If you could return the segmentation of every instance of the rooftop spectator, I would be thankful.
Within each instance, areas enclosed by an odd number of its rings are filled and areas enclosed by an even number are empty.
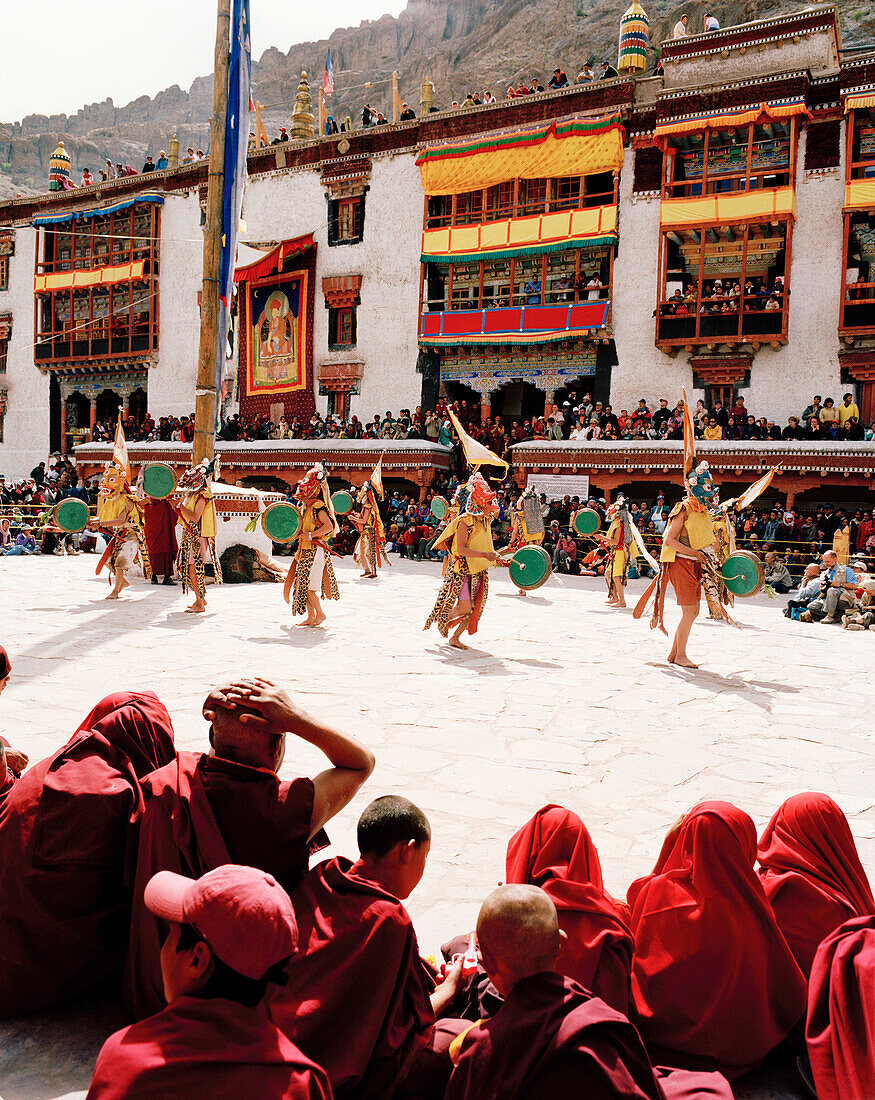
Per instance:
[[[684,13],[673,27],[672,36],[673,39],[680,39],[688,36],[687,24],[688,22],[688,16]]]
[[[705,33],[716,31],[720,29],[720,24],[716,17],[709,11],[704,16],[703,28]]]
[[[552,89],[559,89],[568,86],[569,81],[566,73],[557,67],[554,71],[552,76],[548,82],[548,87]]]

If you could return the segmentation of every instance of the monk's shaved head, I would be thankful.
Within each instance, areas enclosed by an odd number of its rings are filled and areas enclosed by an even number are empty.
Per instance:
[[[210,741],[216,756],[252,767],[259,767],[277,770],[281,763],[284,751],[285,737],[272,732],[262,724],[241,721],[243,715],[260,716],[260,711],[242,701],[237,702],[233,710],[222,705],[228,688],[220,688],[210,692],[203,705],[204,714],[211,722]]]
[[[554,968],[561,942],[556,908],[546,893],[534,885],[508,884],[493,891],[483,903],[478,917],[477,934],[486,969],[493,976],[492,971],[502,972],[516,980]]]

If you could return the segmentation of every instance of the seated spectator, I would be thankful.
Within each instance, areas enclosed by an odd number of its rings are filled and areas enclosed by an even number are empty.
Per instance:
[[[720,25],[716,17],[708,11],[704,17],[704,31],[707,33],[716,31],[720,29]]]
[[[39,549],[33,534],[33,528],[28,525],[24,525],[18,535],[17,535],[13,544],[2,551],[5,556],[16,556],[36,554]]]
[[[95,181],[93,175],[88,168],[85,168],[82,173],[80,186],[84,187],[92,185]]]
[[[781,594],[787,594],[793,586],[792,578],[785,563],[778,559],[773,551],[765,554],[764,563],[765,567],[764,574],[765,583]]]
[[[839,413],[832,398],[827,398],[819,412],[818,417],[829,437],[833,438],[837,438],[837,428],[839,421]],[[832,425],[836,425],[836,431],[830,435]]]
[[[552,89],[559,89],[568,86],[569,81],[566,73],[557,67],[554,71],[552,76],[548,82],[548,87]]]
[[[875,900],[855,844],[847,819],[837,804],[825,794],[807,792],[788,798],[776,812],[763,833],[758,845],[759,875],[780,929],[804,975],[808,978],[819,944],[848,919],[875,915]]]
[[[823,552],[822,559],[824,570],[821,576],[821,594],[808,605],[808,609],[802,614],[801,619],[806,622],[819,621],[830,624],[837,624],[844,611],[854,607],[856,602],[855,591],[857,584],[854,572],[851,567],[840,564],[837,554],[832,550]]]
[[[167,169],[168,163],[166,151],[162,149],[160,150],[158,159],[155,165],[155,169],[159,171]]]
[[[748,1071],[793,1030],[805,1010],[806,982],[778,928],[754,868],[757,835],[751,817],[728,803],[708,801],[698,804],[669,831],[653,873],[631,884],[628,895],[635,946],[632,987],[640,1029],[652,1055],[664,1064],[703,1069],[718,1069],[732,1079]]]
[[[653,1100],[668,1095],[731,1097],[731,1091],[720,1075],[679,1074],[685,1080],[676,1093],[653,1067],[636,1029],[627,1019],[558,970],[565,939],[553,901],[536,886],[509,884],[492,891],[481,907],[477,923],[477,935],[484,968],[504,1000],[495,1015],[467,1030],[457,1042],[452,1076],[445,1094],[447,1100],[560,1100],[570,1097],[623,1097],[627,1100]]]
[[[358,823],[359,859],[354,863],[342,856],[322,863],[309,872],[291,895],[299,927],[300,953],[288,963],[289,985],[272,993],[266,1005],[270,1019],[308,1055],[325,1068],[336,1096],[391,1096],[424,1054],[436,1076],[442,1071],[440,1057],[428,1058],[429,1046],[440,1041],[433,1024],[458,991],[461,980],[461,959],[453,966],[445,980],[436,987],[432,970],[420,957],[414,928],[403,903],[421,881],[431,843],[430,825],[419,807],[399,796],[384,796],[368,805]],[[450,1075],[450,1060],[443,1056],[444,1079]]]
[[[401,107],[402,107],[399,117],[399,121],[408,121],[416,118],[416,114],[407,103],[402,103]]]
[[[162,1004],[158,962],[161,948],[159,923],[143,904],[145,886],[157,870],[197,869],[201,874],[229,861],[272,873],[285,888],[292,889],[306,872],[313,841],[326,822],[346,805],[373,771],[374,757],[350,737],[320,724],[298,709],[286,693],[269,682],[256,678],[211,691],[204,704],[203,715],[210,724],[210,755],[183,751],[172,764],[153,773],[143,785],[146,804],[138,845],[130,944],[125,977],[127,1000],[138,1019],[155,1012]],[[285,753],[287,733],[321,749],[333,766],[312,779],[279,780],[277,773]]]
[[[684,13],[673,27],[672,36],[673,39],[679,39],[688,36],[687,24],[688,20],[688,16]]]
[[[105,697],[83,721],[68,742],[48,758],[35,765],[4,793],[0,806],[0,908],[2,927],[3,980],[0,984],[0,1018],[42,1010],[99,985],[106,978],[120,974],[130,921],[130,898],[124,882],[125,847],[129,833],[143,811],[143,797],[137,781],[175,758],[173,728],[167,711],[154,694],[121,692]]]
[[[708,422],[708,426],[704,429],[703,436],[704,440],[719,440],[723,438],[723,429],[712,416]]]
[[[148,155],[141,171],[144,173],[152,172],[156,170],[156,165],[151,155]]]
[[[330,1100],[331,1092],[326,1073],[308,1058],[266,1018],[258,1006],[270,984],[282,976],[282,968],[297,949],[298,938],[295,917],[288,895],[271,875],[248,867],[224,865],[195,880],[166,871],[157,873],[146,886],[145,902],[150,912],[170,926],[161,956],[161,978],[167,1005],[156,1015],[112,1034],[100,1050],[88,1095],[89,1100],[159,1096],[255,1096],[269,1100]]]
[[[592,82],[595,78],[595,77],[591,64],[585,63],[575,82],[579,84]]]
[[[535,94],[544,92],[545,89],[539,78],[533,77],[529,90],[529,94]]]
[[[789,416],[787,426],[782,429],[781,434],[781,438],[785,440],[799,440],[805,438],[805,431],[800,427],[800,423],[798,418],[794,416]]]
[[[602,62],[602,74],[600,79],[612,79],[618,77],[619,74],[616,68],[607,61]]]
[[[849,1100],[875,1096],[875,1048],[872,1041],[871,1021],[875,1018],[875,916],[865,916],[850,920],[830,934],[818,948],[811,971],[806,1032],[807,1047],[818,1098],[822,1100]]]
[[[597,851],[584,824],[577,815],[560,806],[550,805],[543,808],[511,838],[507,849],[506,882],[539,886],[556,905],[560,929],[565,933],[565,946],[557,969],[625,1016],[629,1015],[631,965],[634,945],[630,931],[617,903],[605,890]]]
[[[577,545],[570,533],[564,533],[559,539],[553,554],[553,566],[559,573],[577,573],[577,558],[578,554]]]

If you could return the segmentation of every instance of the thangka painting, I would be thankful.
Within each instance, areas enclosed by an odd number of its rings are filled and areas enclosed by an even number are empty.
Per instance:
[[[307,385],[306,372],[307,272],[300,272],[268,285],[247,284],[249,333],[248,340],[247,396],[304,390]]]

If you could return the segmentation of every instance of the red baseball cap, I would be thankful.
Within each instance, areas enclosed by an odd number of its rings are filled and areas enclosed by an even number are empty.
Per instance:
[[[145,887],[144,900],[150,912],[165,920],[192,925],[223,963],[245,977],[258,981],[274,966],[285,961],[297,952],[298,932],[294,911],[288,894],[270,874],[255,868],[229,864],[218,867],[196,880],[165,870],[154,875]]]

